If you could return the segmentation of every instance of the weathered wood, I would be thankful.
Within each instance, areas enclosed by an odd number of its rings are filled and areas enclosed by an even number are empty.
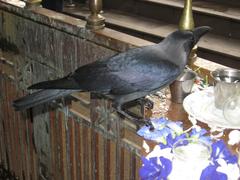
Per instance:
[[[75,132],[75,126],[76,122],[71,118],[68,119],[68,124],[69,140],[69,163],[68,167],[70,172],[69,172],[70,174],[68,179],[75,180],[77,180],[77,169],[76,162],[77,164],[76,153],[76,147],[75,143],[76,139]]]

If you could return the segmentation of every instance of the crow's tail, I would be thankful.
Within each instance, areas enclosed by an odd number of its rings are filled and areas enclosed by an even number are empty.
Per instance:
[[[30,108],[47,102],[51,102],[51,101],[59,98],[64,97],[72,93],[77,91],[78,90],[74,90],[54,89],[49,89],[45,90],[41,90],[25,96],[14,101],[13,102],[13,107],[14,107],[16,111],[18,111]]]

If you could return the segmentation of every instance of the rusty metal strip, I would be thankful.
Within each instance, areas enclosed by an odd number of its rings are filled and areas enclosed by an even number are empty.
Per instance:
[[[21,118],[20,113],[16,113],[16,125],[17,129],[16,127],[17,134],[16,132],[17,138],[18,153],[17,151],[18,155],[18,170],[16,175],[20,178],[22,174],[23,169],[22,164],[22,151],[21,146],[22,146],[21,142],[22,144],[21,137],[21,130],[22,132],[21,125]]]
[[[10,118],[9,120],[11,124],[12,143],[13,149],[13,155],[12,153],[14,160],[13,164],[14,162],[13,170],[15,174],[20,174],[19,169],[20,169],[19,165],[20,164],[15,162],[19,162],[19,154],[18,137],[18,126],[17,128],[18,123],[16,113],[12,107],[12,102],[15,98],[17,93],[16,92],[16,88],[14,84],[10,82],[9,85],[9,93],[8,102],[9,114],[12,114],[9,116]]]
[[[136,172],[135,174],[136,168],[136,155],[132,150],[131,152],[127,151],[130,153],[130,165],[129,163],[130,169],[130,179],[135,179],[135,176]]]
[[[116,156],[117,155],[116,152],[117,154],[116,149],[116,142],[109,140],[108,147],[109,145],[109,154],[108,152],[109,160],[109,168],[108,173],[109,171],[109,175],[108,179],[110,180],[114,180],[118,179],[116,177],[116,166],[117,168],[116,163],[117,163]]]
[[[127,149],[123,148],[121,150],[121,179],[131,179],[131,169],[130,171],[131,163],[130,153]]]
[[[27,129],[25,116],[23,117],[21,117],[21,123],[20,127],[21,133],[21,149],[22,165],[22,178],[24,179],[28,179],[29,175],[28,177],[28,167],[27,152],[28,154],[27,149],[27,142],[26,137],[27,139],[26,129]]]
[[[77,180],[76,169],[76,154],[75,149],[76,151],[75,144],[75,123],[73,119],[71,118],[68,119],[69,137],[69,139],[70,143],[69,141],[70,148],[69,146],[70,150],[70,178],[72,180]]]
[[[31,180],[30,171],[31,173],[30,166],[30,150],[29,143],[31,140],[29,136],[29,124],[30,120],[28,116],[27,117],[26,119],[25,117],[25,121],[24,125],[25,124],[24,128],[25,132],[25,144],[26,142],[25,151],[26,165],[26,169],[25,173],[26,177],[27,180]]]
[[[55,126],[56,122],[56,115],[54,111],[50,111],[49,114],[50,120],[49,118],[50,122],[50,133],[51,149],[51,165],[52,177],[54,180],[58,178],[56,178],[57,168],[57,158],[58,160],[57,156],[58,154],[57,149],[56,134],[56,130]]]
[[[6,143],[6,147],[7,163],[8,161],[7,165],[9,169],[12,167],[11,149],[11,143],[9,123],[8,119],[9,119],[7,111],[8,110],[7,105],[8,104],[7,101],[8,94],[7,83],[6,78],[4,78],[4,88],[5,98],[6,98],[4,102],[3,108],[4,120],[5,133]]]
[[[65,119],[64,115],[65,116],[61,111],[59,114],[59,127],[60,137],[59,135],[60,141],[60,150],[61,164],[61,168],[62,178],[63,180],[67,180],[68,179],[67,174],[67,159],[66,144],[67,146],[66,141],[66,131],[64,117]]]
[[[77,180],[82,180],[82,170],[81,155],[81,142],[82,142],[80,133],[81,129],[81,127],[79,123],[80,122],[76,122],[75,129],[75,136],[76,136],[75,140],[75,144],[76,158],[76,172]]]
[[[13,108],[12,110],[11,104],[14,94],[12,85],[13,84],[9,81],[6,82],[7,94],[7,107],[8,119],[7,119],[9,126],[10,144],[11,152],[10,156],[11,161],[11,165],[10,169],[12,172],[16,172],[17,167],[16,166],[17,163],[15,163],[16,161],[16,153],[17,155],[15,144],[15,137],[14,139],[15,133],[14,126],[15,122]]]
[[[1,127],[0,132],[0,137],[1,145],[0,143],[1,153],[1,162],[4,166],[5,168],[7,167],[6,150],[6,142],[5,135],[4,130],[5,132],[4,125],[4,115],[2,112],[0,115],[0,129]],[[2,93],[4,91],[4,80],[2,76],[0,76],[0,92]],[[1,96],[1,102],[0,100],[1,106],[2,111],[4,106],[4,101]],[[0,95],[2,96],[3,94]]]
[[[140,179],[139,172],[140,167],[141,169],[142,163],[141,158],[140,157],[135,155],[136,160],[135,161],[135,179]]]
[[[82,171],[83,177],[81,177],[85,180],[86,179],[92,179],[93,177],[94,170],[92,164],[92,147],[91,131],[93,130],[83,125],[81,134],[82,140],[81,147],[82,145],[81,155]]]
[[[29,134],[29,148],[30,154],[29,152],[31,165],[30,169],[31,167],[30,174],[30,178],[33,179],[37,179],[38,177],[38,162],[37,158],[38,159],[32,139],[34,139],[33,134],[33,121],[30,121],[30,119],[28,120]]]
[[[88,133],[88,129],[85,127],[83,127],[83,139],[82,143],[83,141],[82,147],[83,145],[83,155],[82,157],[84,160],[82,165],[84,170],[83,169],[84,179],[88,179],[90,178],[89,175],[89,153],[90,155],[89,146],[89,142],[90,144]]]
[[[104,149],[104,139],[102,135],[98,133],[96,133],[97,140],[96,141],[96,148],[95,146],[96,150],[97,158],[96,157],[97,167],[96,165],[97,169],[97,179],[102,180],[106,179],[105,178],[105,172],[105,168],[104,168],[106,163],[104,157],[105,152]]]
[[[54,170],[56,170],[54,174],[55,174],[55,179],[57,180],[62,178],[62,173],[61,173],[62,171],[61,166],[62,168],[61,157],[61,132],[59,128],[60,128],[60,113],[59,111],[55,111],[56,115],[54,123],[55,129],[55,141],[52,146],[56,146],[54,147],[56,148],[54,152],[55,152],[56,169]]]

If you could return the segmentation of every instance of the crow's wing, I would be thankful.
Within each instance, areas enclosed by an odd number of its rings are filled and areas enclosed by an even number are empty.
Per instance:
[[[172,62],[165,61],[161,61],[156,65],[150,64],[146,64],[141,66],[137,69],[133,67],[120,72],[115,72],[112,74],[116,75],[116,83],[114,84],[113,85],[110,93],[116,95],[129,94],[134,92],[141,91],[151,92],[161,88],[169,84],[175,80],[178,76],[180,73],[180,69],[176,65],[171,63]]]
[[[73,76],[78,83],[81,87],[81,89],[89,91],[110,93],[115,95],[126,94],[132,93],[138,91],[151,91],[157,89],[170,83],[180,74],[181,70],[178,66],[171,62],[166,59],[164,54],[160,49],[154,50],[151,48],[146,50],[146,48],[140,49],[140,48],[135,51],[129,54],[127,53],[123,55],[114,57],[108,61],[91,64],[77,70]],[[135,56],[132,54],[137,51]]]
[[[125,53],[122,53],[111,58],[103,61],[97,61],[93,63],[83,66],[79,68],[72,74],[68,76],[61,79],[51,81],[43,82],[36,84],[30,87],[32,89],[78,89],[82,91],[88,91],[109,94],[107,93],[116,94],[126,94],[138,91],[151,91],[169,83],[173,81],[180,73],[180,69],[176,65],[172,63],[165,57],[165,53],[160,50],[159,45],[152,45],[154,46],[149,46],[130,50]]]

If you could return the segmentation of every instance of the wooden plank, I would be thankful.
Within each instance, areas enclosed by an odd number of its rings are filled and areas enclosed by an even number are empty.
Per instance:
[[[125,148],[121,148],[121,179],[130,179],[131,175],[131,169],[130,171],[131,161],[130,162],[131,158],[130,160],[131,155],[130,157],[130,152],[126,149]]]
[[[121,135],[122,133],[121,139],[122,137],[122,141],[135,148],[140,150],[142,145],[142,138],[136,134],[136,132],[131,130],[127,128],[124,128],[123,127],[122,131]]]
[[[4,78],[4,87],[5,97],[3,109],[4,119],[5,136],[6,140],[6,150],[7,166],[7,170],[9,167],[9,170],[12,166],[11,149],[11,140],[9,124],[8,118],[9,120],[8,113],[8,106],[7,108],[8,91],[6,78]]]
[[[51,153],[51,172],[53,180],[58,179],[56,178],[57,168],[57,164],[58,166],[57,160],[58,158],[57,157],[58,153],[57,148],[56,131],[56,126],[55,128],[56,120],[56,115],[54,111],[50,111],[49,113],[50,127],[50,137]]]
[[[96,144],[95,148],[96,158],[96,178],[99,180],[104,180],[105,178],[105,168],[104,168],[106,164],[107,163],[108,163],[105,158],[104,137],[100,134],[99,133],[95,133],[96,137]]]
[[[73,119],[71,118],[68,119],[68,125],[69,139],[70,143],[69,141],[70,151],[69,150],[70,154],[70,166],[69,164],[70,170],[70,177],[68,177],[72,180],[77,180],[76,159],[76,150],[75,143],[76,139],[75,132],[75,123]]]
[[[20,141],[21,157],[21,162],[22,170],[21,177],[22,179],[26,179],[26,166],[27,160],[26,162],[25,146],[26,146],[25,139],[25,120],[24,120],[22,115],[20,115],[20,122],[19,126],[20,134],[19,132],[20,136]]]
[[[80,139],[81,137],[80,144],[81,142],[80,147],[80,153],[81,169],[80,173],[81,171],[81,179],[84,180],[85,180],[85,175],[87,163],[87,160],[88,162],[87,158],[86,158],[84,153],[85,149],[84,147],[87,146],[86,141],[87,136],[86,132],[86,128],[81,125],[80,128]],[[86,164],[85,162],[86,160]]]
[[[18,123],[18,119],[17,115],[12,106],[12,102],[15,98],[17,95],[17,93],[15,83],[14,85],[12,81],[10,84],[10,86],[11,94],[8,101],[9,112],[11,115],[12,116],[10,120],[12,125],[12,131],[13,139],[14,157],[14,165],[15,163],[13,170],[14,168],[14,173],[18,176],[20,176],[21,172],[20,169],[20,164],[17,162],[20,162],[19,149],[20,149],[19,142],[19,138],[18,140],[19,134]]]
[[[26,167],[25,172],[25,176],[26,180],[31,180],[30,171],[31,173],[30,166],[30,151],[29,142],[33,139],[30,139],[29,134],[29,122],[30,120],[28,115],[24,120],[24,135],[25,133],[24,138],[25,136],[24,140],[25,146],[24,150],[25,156],[25,165]]]
[[[61,165],[61,172],[62,178],[63,180],[67,180],[68,179],[67,174],[67,158],[66,145],[67,147],[66,140],[66,135],[65,120],[64,121],[65,116],[64,113],[60,112],[59,113],[59,127],[60,137],[59,135],[60,141],[60,149]]]
[[[80,133],[81,133],[80,130],[81,132],[81,127],[79,123],[77,122],[76,121],[75,130],[75,137],[76,135],[75,141],[76,157],[76,175],[78,180],[82,180],[82,165],[84,165],[80,162],[82,162],[81,151],[82,147],[81,149],[81,141],[82,141]]]
[[[70,111],[77,116],[86,120],[90,122],[91,122],[90,115],[90,109],[88,105],[85,105],[79,101],[73,101],[70,108]]]
[[[30,167],[30,179],[38,179],[38,159],[35,149],[33,142],[34,137],[33,134],[34,134],[33,129],[33,121],[30,121],[30,119],[28,120],[29,136],[29,148],[30,154],[29,152],[30,160],[29,158],[30,163],[29,161]]]
[[[7,167],[6,150],[6,141],[5,137],[4,120],[4,115],[2,112],[0,115],[0,137],[1,145],[0,143],[1,153],[1,161],[2,165],[6,168]],[[0,79],[0,83],[1,99],[1,106],[0,106],[3,111],[4,105],[4,80],[1,74]]]
[[[83,126],[83,157],[82,157],[84,160],[83,168],[84,170],[83,175],[84,173],[84,179],[92,179],[92,175],[93,171],[92,166],[92,148],[91,129],[87,127],[85,127]]]
[[[108,141],[108,153],[107,153],[109,160],[109,164],[108,169],[109,167],[108,174],[108,178],[106,179],[111,180],[115,180],[117,179],[116,174],[116,169],[117,165],[116,167],[117,160],[116,155],[117,157],[116,148],[116,142],[109,140]]]
[[[25,147],[25,120],[23,119],[25,114],[21,112],[19,112],[17,113],[19,121],[18,125],[19,131],[19,144],[20,158],[21,156],[20,161],[19,163],[21,167],[21,173],[19,177],[21,178],[19,179],[26,179],[26,168]],[[20,94],[20,96],[22,95],[24,94]]]
[[[235,20],[240,21],[240,8],[237,6],[226,7],[226,5],[218,3],[219,4],[214,3],[214,2],[196,1],[197,2],[193,2],[193,11],[216,16],[219,16],[223,18],[227,18]],[[143,1],[152,2],[158,4],[171,6],[179,8],[183,8],[184,3],[182,2],[184,1],[168,0],[141,0]],[[224,12],[223,10],[224,8]]]
[[[61,138],[60,123],[61,123],[60,120],[59,115],[60,117],[60,113],[59,111],[55,111],[56,115],[54,122],[55,130],[55,142],[51,145],[56,147],[55,152],[55,159],[56,167],[55,165],[56,169],[54,170],[56,170],[54,174],[55,174],[55,179],[57,180],[63,178],[62,173],[62,168],[61,170],[62,165],[60,164],[62,164],[61,159],[61,140],[60,136]]]
[[[22,163],[22,151],[21,146],[22,146],[21,142],[22,144],[21,137],[21,120],[22,120],[20,116],[20,113],[16,113],[16,118],[17,134],[17,138],[18,154],[18,161],[17,159],[18,165],[18,171],[17,176],[20,178],[22,175],[23,168]]]
[[[81,143],[80,148],[80,158],[81,166],[80,164],[81,174],[81,179],[85,180],[86,179],[92,179],[93,177],[92,173],[94,173],[94,170],[92,164],[92,146],[91,133],[91,129],[85,126],[86,125],[81,125],[80,132],[81,139],[80,142]]]
[[[11,81],[7,81],[6,83],[7,93],[7,107],[8,119],[7,119],[9,126],[9,132],[10,144],[11,152],[10,156],[11,162],[10,170],[13,172],[16,172],[17,168],[16,158],[17,152],[16,153],[17,146],[16,148],[15,132],[15,128],[14,128],[16,121],[15,123],[15,119],[13,109],[11,105],[12,99],[13,101],[14,91],[13,93],[14,88]]]
[[[140,157],[138,156],[134,157],[136,158],[135,164],[136,162],[135,167],[136,167],[135,170],[135,179],[140,179],[139,171],[142,165],[142,162]]]

